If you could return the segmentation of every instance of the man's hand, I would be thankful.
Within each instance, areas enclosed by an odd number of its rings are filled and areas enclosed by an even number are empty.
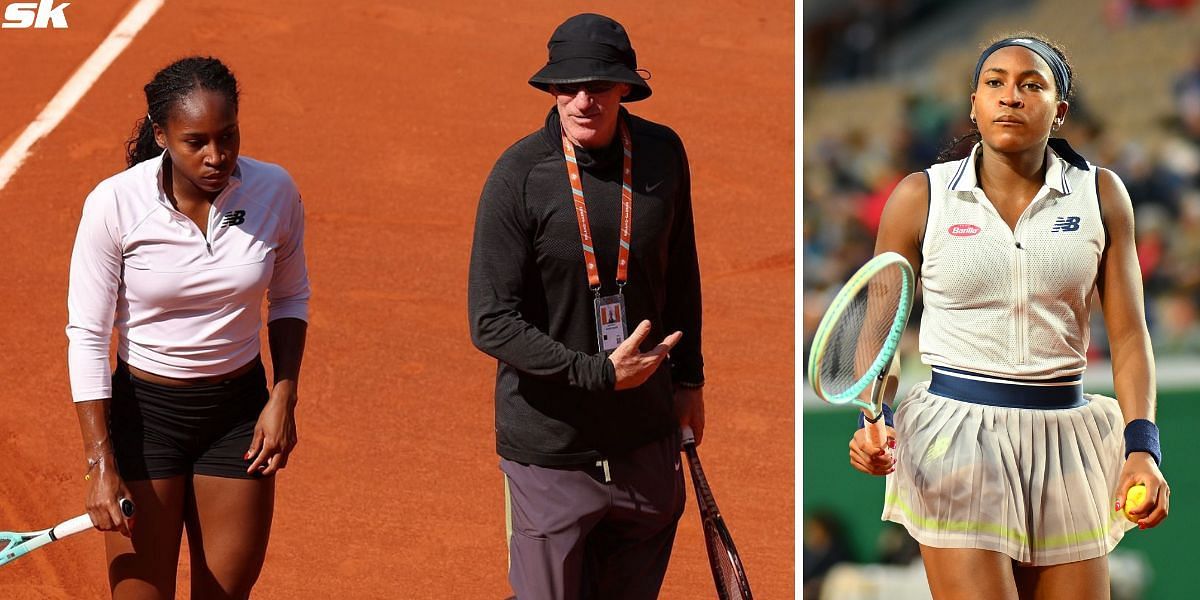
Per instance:
[[[616,376],[615,390],[631,389],[641,385],[656,371],[662,361],[666,359],[670,350],[682,338],[682,332],[677,331],[667,336],[662,342],[646,353],[641,353],[639,349],[651,329],[650,321],[644,319],[628,338],[621,343],[608,358],[615,368]]]
[[[692,429],[697,447],[701,443],[705,424],[705,417],[703,393],[703,388],[676,386],[674,393],[675,407],[680,427],[688,426]]]

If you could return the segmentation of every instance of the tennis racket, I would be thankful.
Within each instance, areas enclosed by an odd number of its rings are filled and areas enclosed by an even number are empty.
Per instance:
[[[872,442],[886,449],[886,432],[882,408],[889,369],[893,368],[893,361],[913,304],[915,279],[911,266],[901,254],[886,251],[871,259],[856,272],[836,295],[820,322],[812,344],[808,366],[808,378],[815,392],[824,400],[833,404],[852,404],[868,412],[868,433]]]
[[[685,426],[681,428],[683,449],[687,457],[701,518],[710,566],[718,594],[719,600],[752,600],[752,595],[747,578],[732,538],[719,511],[703,471],[696,449],[694,435],[690,427]]]
[[[0,531],[0,566],[7,564],[34,550],[53,542],[74,534],[93,528],[94,524],[87,513],[62,522],[51,528],[39,531],[21,533]],[[132,517],[134,513],[134,502],[124,497],[120,502],[120,508],[125,517]]]

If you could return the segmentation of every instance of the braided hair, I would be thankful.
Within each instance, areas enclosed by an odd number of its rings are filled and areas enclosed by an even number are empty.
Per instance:
[[[147,115],[139,119],[132,136],[126,143],[126,159],[128,167],[161,154],[162,150],[154,139],[153,123],[165,128],[171,112],[178,103],[194,90],[203,89],[223,94],[237,112],[239,92],[236,79],[228,67],[216,58],[195,56],[179,60],[160,70],[144,88],[147,105]]]
[[[973,123],[970,129],[967,133],[955,138],[942,148],[937,157],[935,162],[943,162],[963,157],[977,143],[982,139],[978,126]],[[988,48],[993,44],[1002,40],[1015,37],[1035,39],[1049,46],[1058,56],[1066,67],[1069,81],[1074,81],[1075,77],[1073,68],[1061,46],[1042,36],[1026,32],[1019,32],[1014,34],[999,36],[986,43],[982,48]],[[1075,96],[1077,85],[1071,84],[1064,97],[1062,90],[1055,86],[1056,99],[1060,101],[1069,101]]]

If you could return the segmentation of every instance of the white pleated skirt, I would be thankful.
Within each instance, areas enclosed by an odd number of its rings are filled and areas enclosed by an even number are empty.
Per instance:
[[[1115,398],[1085,393],[1086,405],[1076,408],[1053,410],[996,407],[965,402],[931,394],[928,382],[916,384],[894,415],[897,443],[895,472],[887,476],[883,519],[902,524],[920,544],[940,548],[975,548],[1001,552],[1022,564],[1042,566],[1085,560],[1108,554],[1134,525],[1114,510],[1116,487],[1123,462],[1123,418]]]

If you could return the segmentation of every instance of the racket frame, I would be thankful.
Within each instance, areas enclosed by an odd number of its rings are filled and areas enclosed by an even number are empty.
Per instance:
[[[694,434],[690,427],[684,425],[681,429],[681,446],[686,456],[697,499],[698,509],[701,517],[703,533],[706,539],[706,551],[719,600],[752,600],[752,595],[742,562],[734,544],[732,537],[718,508],[702,468],[696,449]],[[715,533],[726,550],[727,558],[733,567],[736,581],[725,582],[723,573],[718,564],[719,557],[713,555],[713,545],[708,538]],[[726,589],[726,583],[731,583],[737,586],[740,596],[736,597],[730,596]]]
[[[832,404],[853,404],[867,411],[871,427],[880,433],[877,441],[883,441],[882,398],[888,370],[898,349],[899,343],[910,315],[915,293],[915,277],[911,266],[906,258],[896,252],[885,252],[876,256],[859,268],[837,294],[822,318],[815,334],[809,357],[808,370],[809,382],[819,397]],[[854,298],[878,272],[896,265],[901,269],[901,291],[897,308],[890,330],[879,353],[860,379],[840,393],[829,393],[823,388],[819,367],[834,328]],[[865,402],[859,398],[867,387],[871,385],[870,400]]]

